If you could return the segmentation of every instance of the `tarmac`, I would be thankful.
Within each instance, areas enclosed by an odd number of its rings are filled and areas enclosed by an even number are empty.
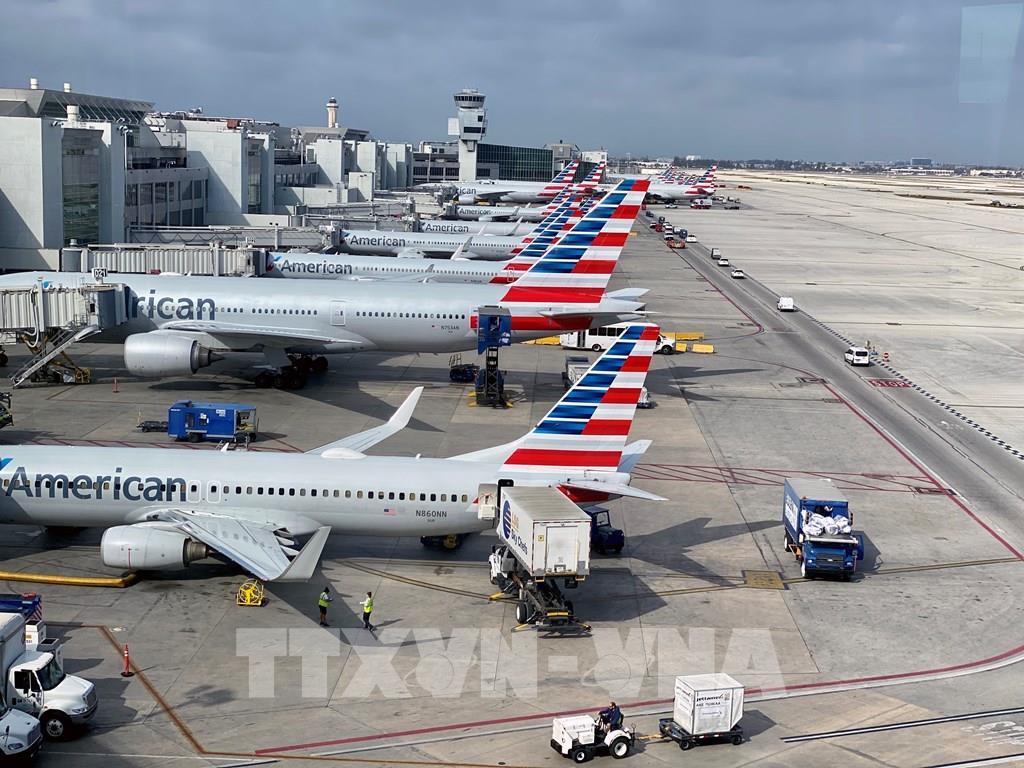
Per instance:
[[[1024,213],[943,206],[947,202],[751,177],[740,211],[650,210],[697,234],[701,242],[675,252],[639,221],[612,287],[648,287],[651,315],[668,331],[703,332],[715,353],[656,356],[647,382],[657,408],[638,412],[630,437],[655,441],[634,474],[634,484],[671,499],[662,503],[622,500],[608,505],[628,539],[621,557],[597,557],[592,577],[573,595],[577,613],[594,628],[590,637],[554,637],[516,631],[512,604],[493,599],[485,563],[494,536],[474,536],[455,554],[425,549],[414,539],[332,536],[319,573],[310,584],[269,585],[263,608],[234,605],[243,574],[227,565],[197,563],[184,573],[148,575],[123,590],[6,582],[4,591],[40,590],[50,629],[67,638],[66,669],[96,682],[102,705],[91,728],[73,741],[45,746],[39,766],[290,765],[556,766],[562,760],[548,745],[553,713],[594,712],[614,698],[641,737],[631,764],[657,765],[697,759],[656,738],[658,717],[669,716],[675,675],[727,671],[746,685],[745,743],[700,746],[701,765],[972,765],[1021,753],[1022,570],[1024,478],[1020,458],[945,409],[938,397],[1011,445],[1024,446],[1020,429],[1021,315],[1009,289],[1021,286],[1011,247]],[[501,352],[508,383],[521,397],[509,411],[473,407],[466,387],[449,383],[447,356],[362,354],[331,358],[331,371],[297,392],[255,389],[245,380],[247,360],[223,361],[194,379],[136,381],[119,370],[119,348],[92,345],[78,353],[97,379],[91,386],[18,389],[14,401],[16,424],[0,433],[2,443],[157,444],[172,450],[205,450],[134,430],[139,418],[158,418],[175,398],[242,400],[258,405],[262,437],[253,450],[305,450],[382,421],[416,384],[428,385],[410,427],[373,450],[390,454],[446,456],[511,440],[526,431],[560,395],[563,349],[523,344]],[[782,545],[781,480],[793,477],[831,477],[849,498],[867,554],[855,581],[806,580]],[[11,571],[118,577],[98,561],[99,531],[51,532],[9,527],[0,543],[1,568]],[[843,337],[873,343],[879,364],[855,371],[842,363]],[[375,635],[362,630],[357,603],[368,589],[376,596]],[[335,592],[327,629],[316,625],[316,597],[325,583]],[[740,282],[709,260],[714,245],[749,274]],[[794,296],[800,311],[782,316],[773,306],[778,294]],[[135,676],[120,677],[123,645],[128,644]],[[923,388],[874,384],[903,377]]]

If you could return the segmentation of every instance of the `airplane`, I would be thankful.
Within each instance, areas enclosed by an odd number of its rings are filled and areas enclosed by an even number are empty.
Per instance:
[[[564,209],[555,212],[550,222],[540,225],[522,245],[513,250],[512,259],[502,262],[460,259],[455,255],[450,259],[435,259],[419,257],[389,258],[391,257],[293,252],[269,252],[265,277],[314,279],[383,280],[404,280],[425,283],[509,283],[516,279],[563,233],[571,229],[581,215],[592,207],[593,199],[570,209],[568,200]]]
[[[406,427],[424,388],[417,387],[386,423],[302,453],[211,450],[199,458],[193,452],[148,448],[4,445],[0,462],[0,524],[105,528],[99,550],[105,566],[129,570],[178,570],[211,556],[234,563],[264,581],[307,581],[312,576],[330,534],[397,536],[456,536],[455,547],[465,534],[489,529],[494,523],[479,519],[478,502],[484,485],[556,486],[577,504],[626,496],[650,500],[665,499],[629,485],[632,469],[651,441],[626,442],[659,332],[657,325],[639,324],[628,327],[618,340],[526,435],[504,445],[446,458],[370,456],[365,451]]]
[[[417,185],[416,189],[454,195],[457,202],[468,204],[480,200],[516,202],[540,202],[548,200],[572,184],[580,161],[574,160],[567,165],[548,182],[485,180],[453,183],[447,182],[440,183],[434,182]],[[481,190],[481,196],[477,197],[476,190]]]
[[[642,318],[643,307],[635,290],[605,292],[647,190],[647,181],[624,181],[590,210],[513,283],[506,285],[419,285],[385,281],[290,281],[229,277],[116,274],[116,282],[125,287],[126,322],[88,335],[90,343],[123,343],[125,366],[131,373],[143,377],[190,376],[231,352],[262,352],[272,370],[262,370],[255,380],[258,386],[304,387],[310,373],[328,369],[327,354],[376,350],[419,353],[468,351],[476,348],[480,308],[500,306],[510,311],[512,340],[521,341]],[[95,283],[92,273],[28,272],[0,276],[0,288],[42,285],[43,289],[73,288]]]
[[[516,248],[529,242],[536,227],[523,235],[505,236],[473,234],[467,237],[463,234],[457,235],[431,231],[418,232],[371,230],[342,230],[339,235],[339,247],[344,253],[405,258],[461,258],[500,261],[507,260]],[[560,205],[572,199],[573,192],[565,190],[554,199],[555,204],[547,219],[538,226],[542,226],[565,208]]]
[[[572,175],[566,182],[564,174],[571,168],[574,175],[579,164],[578,160],[571,163],[551,182],[546,184],[539,182],[510,182],[486,180],[461,183],[456,187],[456,203],[461,204],[471,204],[477,202],[537,202],[549,199],[567,185],[571,185]],[[605,162],[600,162],[583,181],[571,186],[577,191],[591,192],[596,190],[605,168]]]

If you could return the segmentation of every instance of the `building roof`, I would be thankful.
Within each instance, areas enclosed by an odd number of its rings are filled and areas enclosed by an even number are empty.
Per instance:
[[[0,88],[0,116],[10,116],[66,119],[68,105],[78,105],[80,119],[84,121],[111,122],[121,122],[136,125],[141,123],[145,115],[154,108],[150,102],[46,89]]]

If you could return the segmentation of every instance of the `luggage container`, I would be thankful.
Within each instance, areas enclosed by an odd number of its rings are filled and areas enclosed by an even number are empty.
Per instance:
[[[729,741],[736,746],[743,742],[743,732],[739,723],[743,716],[744,686],[725,673],[702,674],[676,677],[672,718],[659,719],[659,730],[662,735],[675,740],[683,751],[705,743]]]

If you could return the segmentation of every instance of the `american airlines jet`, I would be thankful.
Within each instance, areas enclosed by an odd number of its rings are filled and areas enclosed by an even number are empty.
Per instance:
[[[280,373],[262,372],[256,383],[300,389],[310,371],[327,370],[326,354],[379,350],[397,352],[454,352],[475,349],[479,314],[482,307],[497,306],[509,309],[514,342],[638,319],[644,307],[630,294],[606,294],[608,283],[626,242],[648,185],[646,181],[625,181],[607,195],[525,271],[521,278],[508,285],[419,285],[385,281],[289,281],[247,278],[118,274],[113,277],[125,287],[127,323],[89,337],[90,343],[124,343],[125,367],[135,375],[156,377],[190,375],[231,352],[261,352]],[[31,272],[0,276],[0,287],[41,285],[44,290],[88,284],[95,280],[90,273]]]
[[[491,528],[492,522],[479,520],[478,502],[483,486],[499,483],[532,486],[555,486],[575,501],[594,501],[627,496],[660,501],[661,497],[629,486],[630,472],[650,441],[626,442],[660,329],[654,325],[629,326],[615,343],[528,434],[510,443],[445,459],[371,456],[364,452],[406,426],[423,389],[417,387],[387,423],[301,454],[239,451],[210,451],[200,458],[192,451],[118,447],[4,446],[0,466],[0,523],[51,526],[106,527],[99,553],[106,566],[131,570],[181,569],[208,557],[231,561],[262,580],[297,581],[311,578],[330,533],[393,536],[459,535]]]
[[[513,250],[512,259],[502,262],[459,259],[438,259],[410,257],[396,258],[339,254],[303,253],[298,252],[270,253],[265,277],[315,279],[384,280],[401,280],[422,283],[511,283],[522,275],[561,235],[566,233],[593,204],[591,199],[570,208],[569,200],[553,214],[550,220],[539,226],[521,246]]]
[[[474,259],[496,261],[506,261],[516,249],[531,241],[534,232],[568,218],[573,202],[578,196],[568,190],[559,194],[548,207],[549,211],[544,220],[520,236],[497,236],[476,234],[469,236],[424,231],[419,232],[366,230],[360,231],[342,231],[340,235],[340,247],[344,252],[353,254],[395,257],[406,259]],[[282,263],[282,270],[287,269]]]

